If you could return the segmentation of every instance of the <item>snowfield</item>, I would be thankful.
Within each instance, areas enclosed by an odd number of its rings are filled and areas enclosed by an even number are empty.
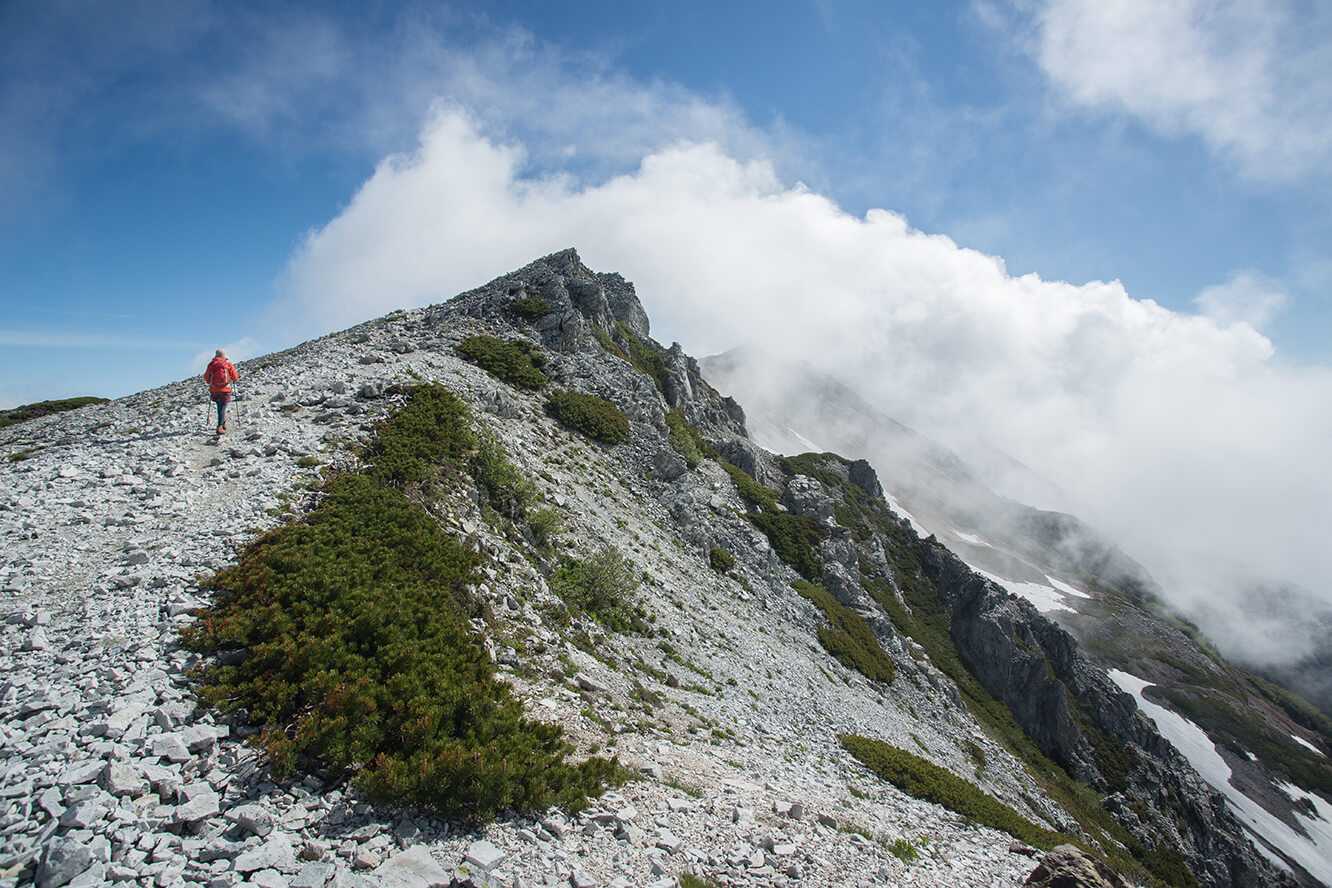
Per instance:
[[[1145,698],[1143,691],[1153,683],[1119,670],[1109,670],[1108,675],[1121,689],[1135,697],[1140,710],[1155,723],[1158,731],[1178,749],[1206,781],[1225,796],[1235,814],[1256,837],[1255,845],[1263,852],[1265,843],[1277,848],[1325,884],[1332,885],[1332,805],[1293,786],[1282,786],[1293,799],[1309,797],[1319,813],[1319,818],[1310,818],[1296,812],[1296,816],[1307,834],[1302,836],[1230,784],[1231,770],[1204,731],[1191,721]],[[1268,858],[1279,865],[1279,860],[1268,853]]]
[[[1066,595],[1070,594],[1084,598],[1090,597],[1065,583],[1046,577],[1048,584],[1013,581],[980,569],[973,565],[968,565],[975,571],[1016,595],[1029,601],[1043,614],[1058,611],[1076,612],[1075,608],[1069,605]]]

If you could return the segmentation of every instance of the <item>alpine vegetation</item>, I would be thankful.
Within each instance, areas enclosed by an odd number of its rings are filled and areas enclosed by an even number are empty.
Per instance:
[[[235,652],[203,673],[201,699],[228,711],[241,711],[262,730],[258,737],[276,777],[284,777],[303,761],[353,778],[372,800],[432,809],[451,816],[488,820],[501,810],[541,811],[555,802],[578,809],[618,771],[613,763],[595,757],[570,766],[559,727],[525,719],[507,684],[496,680],[492,663],[466,621],[484,609],[468,588],[479,579],[480,558],[442,530],[425,505],[448,496],[440,486],[457,483],[465,468],[461,460],[474,444],[465,403],[438,385],[411,389],[408,401],[380,427],[368,450],[365,472],[337,474],[323,485],[321,501],[301,522],[272,530],[247,546],[236,565],[215,575],[205,587],[217,591],[216,603],[182,634],[184,646],[204,653]]]
[[[566,249],[431,308],[402,311],[243,365],[224,438],[201,424],[207,394],[194,379],[80,410],[38,416],[0,430],[0,584],[6,598],[0,692],[0,880],[7,885],[161,885],[643,886],[1020,885],[1031,873],[1114,872],[1141,886],[1288,886],[1291,878],[1254,849],[1243,825],[1073,635],[981,574],[891,506],[869,462],[825,452],[777,456],[749,438],[745,409],[710,385],[680,346],[658,344],[633,286],[618,274],[593,272]],[[1310,713],[1272,689],[1269,724],[1331,752]],[[1292,817],[1310,820],[1321,811],[1317,765],[1292,752],[1289,785],[1312,796]],[[1291,871],[1315,885],[1319,864],[1292,842],[1278,848]],[[1136,639],[1162,638],[1164,623],[1141,624]],[[1249,725],[1240,736],[1277,742]]]

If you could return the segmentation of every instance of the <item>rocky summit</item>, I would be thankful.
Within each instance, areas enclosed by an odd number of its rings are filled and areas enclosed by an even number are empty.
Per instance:
[[[1287,885],[1289,878],[1256,853],[1223,803],[1065,632],[893,516],[870,464],[817,453],[781,459],[748,439],[742,407],[712,389],[680,346],[658,346],[633,287],[619,275],[592,273],[571,250],[549,256],[442,305],[395,313],[242,365],[227,435],[213,435],[201,378],[0,429],[0,582],[4,603],[0,721],[0,885],[317,888],[324,886],[1013,886],[1022,884]],[[330,480],[365,469],[384,426],[422,386],[441,386],[464,403],[479,440],[498,441],[544,524],[523,525],[466,472],[440,472],[442,496],[412,500],[477,558],[467,630],[528,718],[560,727],[571,761],[596,756],[619,762],[622,775],[583,806],[503,811],[497,817],[447,818],[436,805],[391,804],[356,781],[362,762],[339,768],[314,753],[278,769],[262,744],[300,732],[198,697],[201,681],[244,663],[253,652],[183,647],[181,633],[202,620],[221,594],[210,581],[271,529],[297,527],[328,494]],[[567,596],[570,570],[607,561],[620,566],[627,624]]]

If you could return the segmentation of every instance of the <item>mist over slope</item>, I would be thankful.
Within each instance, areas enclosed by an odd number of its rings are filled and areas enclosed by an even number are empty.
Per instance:
[[[996,494],[956,455],[873,408],[841,382],[803,365],[753,350],[738,349],[700,362],[707,378],[748,405],[748,422],[756,440],[773,449],[826,449],[870,460],[891,500],[905,511],[922,534],[933,534],[973,568],[1033,605],[1076,637],[1085,653],[1152,708],[1141,690],[1168,707],[1162,724],[1178,727],[1170,739],[1189,751],[1214,787],[1226,793],[1256,831],[1274,846],[1305,844],[1289,785],[1332,787],[1323,738],[1328,734],[1325,660],[1300,656],[1298,651],[1327,645],[1315,636],[1324,624],[1323,609],[1307,597],[1256,590],[1239,620],[1209,624],[1227,630],[1218,640],[1225,655],[1251,669],[1243,632],[1269,632],[1294,639],[1284,668],[1262,670],[1282,686],[1278,688],[1231,665],[1165,605],[1172,595],[1139,563],[1073,515],[1035,509]],[[1305,694],[1325,708],[1322,714],[1282,688]],[[1332,849],[1304,849],[1317,860]]]

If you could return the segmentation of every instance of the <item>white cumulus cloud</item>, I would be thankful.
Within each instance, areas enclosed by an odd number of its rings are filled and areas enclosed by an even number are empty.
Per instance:
[[[522,145],[488,139],[462,111],[441,109],[424,129],[418,151],[384,160],[339,217],[311,234],[291,261],[278,314],[305,334],[332,330],[395,308],[440,301],[549,252],[573,244],[593,268],[619,271],[635,282],[659,337],[700,356],[751,341],[839,374],[896,417],[954,447],[979,437],[1031,466],[1071,495],[1063,505],[1109,533],[1154,569],[1176,596],[1196,607],[1213,595],[1218,607],[1232,590],[1255,577],[1289,579],[1326,594],[1327,569],[1318,532],[1332,483],[1324,447],[1332,435],[1332,372],[1277,366],[1272,345],[1252,324],[1276,304],[1270,288],[1256,276],[1240,276],[1199,298],[1207,314],[1185,314],[1131,296],[1119,282],[1065,283],[1009,274],[1001,260],[912,228],[902,216],[878,209],[858,218],[800,184],[785,184],[765,160],[738,160],[713,144],[684,142],[649,153],[633,172],[587,186],[557,176],[524,177]]]

